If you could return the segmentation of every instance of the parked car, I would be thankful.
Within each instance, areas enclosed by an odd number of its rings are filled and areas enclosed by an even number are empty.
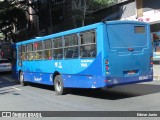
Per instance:
[[[11,72],[11,62],[9,60],[5,59],[0,59],[0,72]]]

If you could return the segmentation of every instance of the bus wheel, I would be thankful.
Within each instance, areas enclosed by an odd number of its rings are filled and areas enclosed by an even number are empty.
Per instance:
[[[56,75],[54,79],[54,87],[57,95],[62,95],[66,93],[66,89],[64,88],[63,81],[60,75]]]
[[[24,77],[23,72],[20,72],[19,80],[21,85],[24,86],[27,84],[24,82]]]

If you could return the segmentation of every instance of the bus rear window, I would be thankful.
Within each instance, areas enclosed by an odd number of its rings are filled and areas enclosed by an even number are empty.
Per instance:
[[[143,26],[136,26],[134,27],[135,33],[145,33],[145,27]]]
[[[137,47],[142,47],[147,45],[147,33],[146,35],[147,31],[146,26],[137,26],[133,24],[119,24],[115,25],[108,25],[107,28],[109,40],[110,47],[113,48],[120,48]]]

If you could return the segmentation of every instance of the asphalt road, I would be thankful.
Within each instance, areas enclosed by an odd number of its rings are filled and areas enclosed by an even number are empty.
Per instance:
[[[160,111],[160,81],[156,81],[138,84],[129,85],[116,87],[115,88],[99,90],[83,89],[75,89],[69,94],[61,96],[56,95],[53,87],[51,86],[42,85],[34,84],[30,84],[27,86],[22,86],[17,82],[11,78],[11,74],[7,73],[1,73],[0,76],[0,111],[147,111]],[[92,120],[96,119],[97,118],[93,118]],[[75,118],[71,118],[69,119],[73,119]],[[64,118],[59,118],[62,119]],[[115,118],[110,118],[113,119]]]

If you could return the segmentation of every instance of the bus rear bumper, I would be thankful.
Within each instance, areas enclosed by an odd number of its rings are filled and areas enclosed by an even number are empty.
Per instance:
[[[108,87],[106,86],[111,87],[112,87],[120,85],[124,85],[137,83],[146,82],[153,81],[153,74],[149,74],[149,75],[136,76],[126,77],[104,77],[105,81],[104,79],[104,87]],[[102,87],[101,84],[100,87]]]

